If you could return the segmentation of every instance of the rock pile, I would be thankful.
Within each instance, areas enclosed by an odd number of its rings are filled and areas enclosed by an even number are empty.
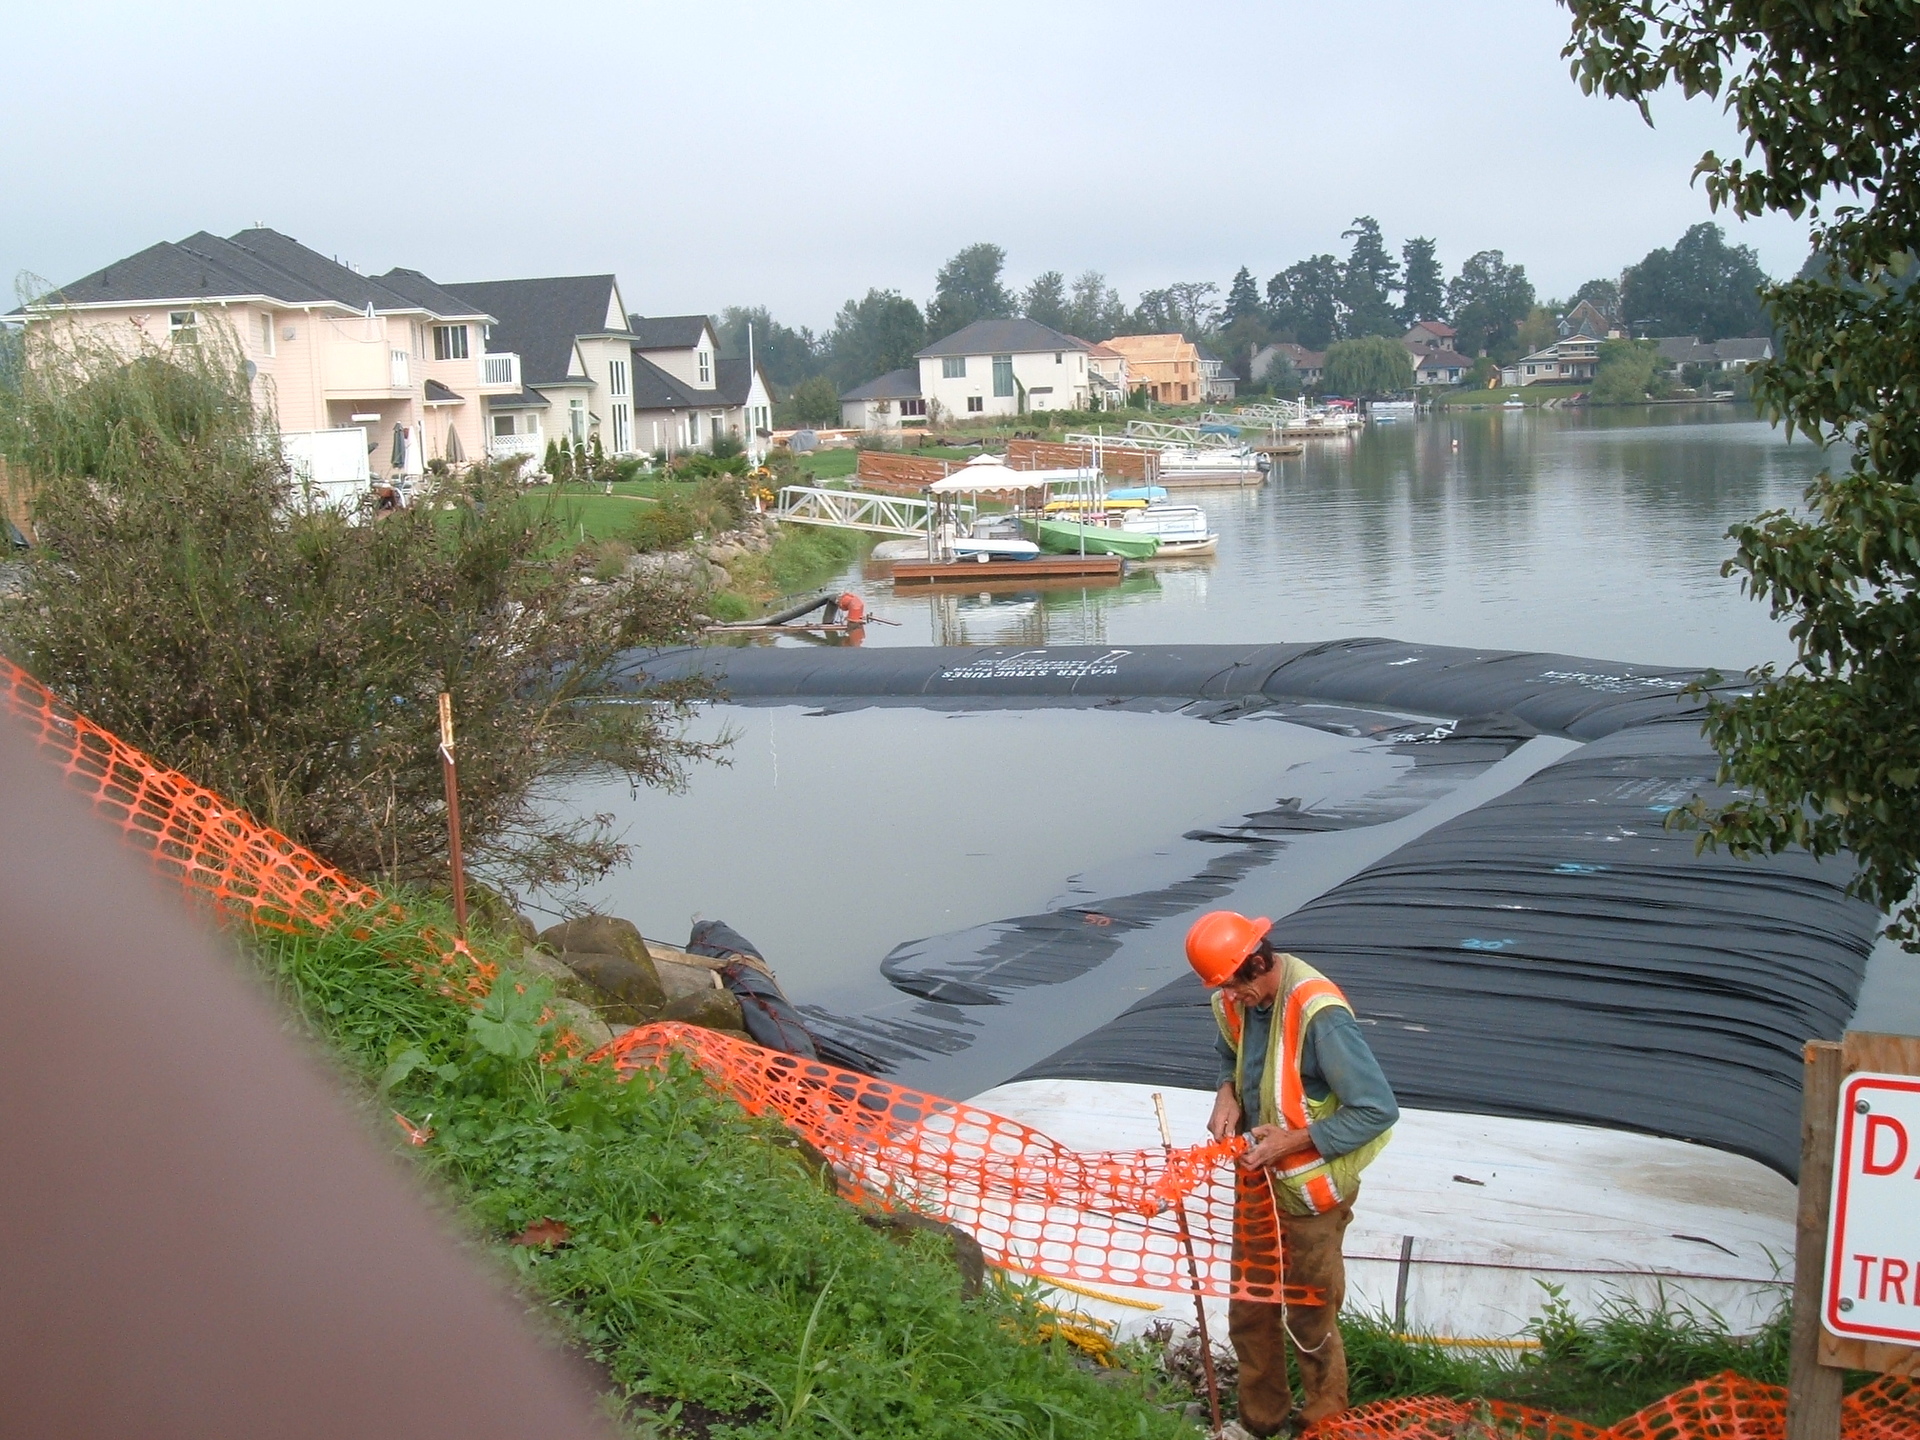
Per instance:
[[[719,981],[719,962],[646,942],[632,922],[613,916],[587,915],[543,930],[521,955],[520,969],[552,979],[556,994],[555,1007],[584,1042],[597,1048],[632,1026],[657,1021],[679,1021],[747,1038],[739,1002]]]

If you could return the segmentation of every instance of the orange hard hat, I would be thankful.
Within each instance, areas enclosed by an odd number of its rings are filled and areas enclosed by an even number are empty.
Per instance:
[[[1222,910],[1210,912],[1200,917],[1189,930],[1186,941],[1186,953],[1190,964],[1206,986],[1216,988],[1226,983],[1238,967],[1255,951],[1270,929],[1272,922],[1266,917],[1250,918],[1235,912]]]

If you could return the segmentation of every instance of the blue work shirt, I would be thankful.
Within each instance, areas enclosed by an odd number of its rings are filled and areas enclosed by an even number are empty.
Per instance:
[[[1354,1151],[1390,1128],[1400,1117],[1396,1100],[1352,1013],[1338,1005],[1327,1005],[1308,1022],[1302,1044],[1301,1073],[1307,1097],[1320,1102],[1330,1094],[1338,1098],[1341,1107],[1327,1118],[1311,1122],[1308,1128],[1318,1152],[1327,1159]],[[1243,1011],[1242,1042],[1245,1054],[1245,1072],[1256,1094],[1240,1097],[1244,1113],[1243,1127],[1259,1124],[1257,1087],[1271,1039],[1274,1009],[1272,1005]],[[1224,1036],[1216,1036],[1216,1052],[1219,1058],[1218,1086],[1237,1080],[1234,1051]]]

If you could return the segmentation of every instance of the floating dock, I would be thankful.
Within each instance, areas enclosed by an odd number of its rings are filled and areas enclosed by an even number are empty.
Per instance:
[[[1036,581],[1062,579],[1118,580],[1124,574],[1124,560],[1116,555],[1087,554],[1082,555],[1046,555],[1030,560],[895,561],[891,567],[894,585],[952,585],[975,586],[984,581]]]

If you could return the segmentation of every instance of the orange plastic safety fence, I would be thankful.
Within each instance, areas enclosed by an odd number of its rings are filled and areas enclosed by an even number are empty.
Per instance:
[[[719,1089],[754,1114],[775,1114],[833,1161],[846,1189],[875,1203],[939,1215],[975,1237],[991,1264],[1066,1282],[1191,1292],[1194,1286],[1178,1216],[1183,1206],[1200,1285],[1207,1294],[1309,1305],[1321,1301],[1320,1291],[1284,1284],[1271,1240],[1278,1228],[1264,1188],[1235,1191],[1237,1140],[1172,1151],[1077,1152],[1014,1120],[847,1070],[767,1050],[697,1027],[665,1023],[631,1031],[597,1053],[625,1073],[662,1064],[670,1052],[684,1054]],[[1235,1252],[1235,1204],[1243,1207],[1244,1254]]]
[[[1493,1440],[1497,1437],[1511,1437],[1515,1440],[1609,1440],[1610,1432],[1576,1420],[1505,1402],[1476,1402],[1434,1397],[1378,1401],[1324,1420],[1307,1432],[1315,1440]]]
[[[1207,1294],[1314,1305],[1320,1292],[1283,1284],[1272,1200],[1232,1164],[1243,1141],[1164,1151],[1077,1153],[1019,1122],[849,1071],[769,1051],[694,1026],[660,1025],[632,1031],[598,1053],[626,1074],[679,1051],[752,1114],[776,1114],[832,1159],[848,1188],[881,1204],[941,1214],[975,1235],[992,1263],[1045,1278],[1187,1292],[1195,1285],[1177,1218],[1184,1209],[1200,1286]],[[277,928],[333,925],[378,900],[377,892],[65,706],[18,666],[0,657],[0,707],[26,722],[46,757],[165,875],[224,914]],[[1526,1407],[1435,1398],[1385,1401],[1348,1411],[1313,1428],[1315,1440],[1455,1440],[1494,1429],[1522,1440],[1781,1440],[1786,1391],[1728,1373],[1694,1384],[1605,1430]],[[1846,1399],[1842,1440],[1916,1440],[1920,1435],[1920,1381],[1889,1374]],[[450,938],[437,946],[447,963],[422,975],[434,987],[472,999],[484,996],[494,970]]]
[[[1882,1376],[1847,1398],[1843,1407],[1842,1440],[1913,1440],[1920,1435],[1920,1378],[1888,1374]]]
[[[67,707],[18,666],[0,658],[0,705],[27,723],[46,757],[61,767],[71,787],[89,798],[97,810],[121,826],[129,842],[144,852],[157,872],[179,881],[190,896],[209,902],[224,913],[283,929],[297,922],[325,926],[376,898],[373,891],[187,777],[165,767]]]

